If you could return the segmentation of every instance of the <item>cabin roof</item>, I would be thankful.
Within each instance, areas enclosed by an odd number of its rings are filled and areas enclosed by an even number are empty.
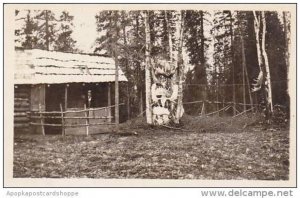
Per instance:
[[[115,82],[115,62],[111,57],[95,56],[85,54],[63,53],[65,52],[48,51],[36,49],[31,50],[15,50],[15,71],[14,76],[15,84],[48,84],[71,83],[78,83],[82,82],[86,83],[107,82]],[[119,81],[128,81],[123,72],[119,67]]]

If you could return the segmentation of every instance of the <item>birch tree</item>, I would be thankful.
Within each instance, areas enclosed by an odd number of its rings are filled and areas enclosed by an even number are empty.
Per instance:
[[[178,67],[177,71],[178,69],[178,99],[176,113],[175,119],[175,123],[179,124],[179,119],[180,119],[184,111],[183,106],[183,102],[182,104],[183,98],[183,88],[182,83],[183,85],[184,69],[182,53],[183,41],[184,15],[180,10],[178,13],[178,19],[176,23],[176,29],[177,45],[177,49],[176,66]]]
[[[266,45],[265,47],[266,41],[266,24],[265,13],[263,10],[261,14],[262,16],[262,52],[264,60],[265,67],[266,73],[266,88],[267,104],[267,111],[270,111],[271,115],[273,111],[272,93],[271,78],[269,62],[267,53],[266,52]]]
[[[257,53],[259,68],[259,74],[256,80],[255,79],[254,88],[251,90],[254,92],[262,89],[263,93],[264,93],[264,97],[266,104],[266,110],[265,114],[268,121],[273,112],[272,92],[271,81],[270,70],[268,56],[266,52],[266,48],[265,45],[266,41],[265,37],[266,33],[266,25],[265,12],[263,11],[257,13],[253,10],[254,20],[254,27],[256,38],[256,43]]]
[[[150,71],[151,67],[150,58],[150,34],[149,19],[149,15],[148,11],[146,11],[142,14],[144,15],[145,25],[145,46],[146,50],[145,53],[146,57],[145,62],[146,66],[145,67],[145,80],[146,98],[146,120],[148,124],[152,124],[153,123],[152,118],[151,98],[151,80]]]

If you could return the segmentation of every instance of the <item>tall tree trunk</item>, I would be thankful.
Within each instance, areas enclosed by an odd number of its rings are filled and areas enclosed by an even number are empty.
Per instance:
[[[271,82],[270,71],[267,53],[266,52],[265,42],[266,42],[265,36],[266,34],[266,24],[265,15],[264,11],[260,12],[258,16],[255,11],[253,11],[254,19],[254,25],[256,37],[257,53],[260,72],[260,73],[257,79],[256,90],[262,89],[266,106],[266,110],[265,114],[266,116],[266,120],[270,121],[269,120],[272,115],[273,110],[272,97],[272,91]],[[261,40],[260,37],[260,33],[261,35]]]
[[[152,116],[151,97],[151,78],[150,73],[151,75],[150,68],[151,70],[150,55],[150,34],[149,19],[149,15],[148,11],[145,11],[144,16],[145,24],[146,46],[145,44],[146,50],[145,54],[146,56],[146,61],[145,59],[146,64],[145,71],[145,80],[146,98],[146,119],[148,124],[153,124]]]
[[[170,25],[167,14],[167,11],[164,11],[165,20],[167,25],[168,43],[169,41],[169,58],[172,63],[173,60],[173,50],[172,37]]]
[[[218,88],[219,84],[218,86],[219,82],[219,77],[217,71],[217,66],[218,65],[214,64],[214,73],[216,81],[215,88],[215,94],[217,103],[216,104],[216,111],[218,112],[217,114],[219,117],[219,111],[218,113],[219,107],[219,102],[218,104],[219,100],[219,86]]]
[[[118,52],[119,54],[117,47],[117,41],[119,37],[118,19],[118,15],[116,11],[115,14],[115,18],[116,16],[115,25],[115,37],[113,43],[113,53],[115,61],[115,118],[116,130],[118,133],[119,129],[119,67]]]
[[[201,113],[205,114],[206,111],[205,106],[206,108],[207,94],[207,89],[206,84],[207,86],[206,72],[206,68],[205,51],[205,45],[204,28],[204,15],[203,11],[199,11],[200,13],[200,36],[201,40],[200,51],[200,60],[202,71],[203,78],[202,83],[204,84],[203,88],[205,89],[203,90],[202,91],[202,98],[203,102],[202,111]]]
[[[127,47],[126,31],[125,16],[125,11],[122,11],[122,24],[123,38],[124,46]],[[130,119],[130,111],[131,113],[130,106],[130,95],[129,86],[129,82],[128,82],[126,87],[127,97],[127,117],[129,121]],[[125,55],[125,66],[127,75],[129,76],[128,61],[128,57],[126,52]]]
[[[287,16],[287,12],[283,12],[283,20],[284,26],[285,42],[285,55],[286,67],[289,68],[289,44],[290,46],[289,38],[289,34],[290,36],[288,21],[289,21],[289,17]]]
[[[255,11],[253,11],[254,17],[254,26],[256,42],[256,46],[257,50],[255,51],[257,51],[258,63],[261,73],[263,69],[262,68],[262,57],[261,53],[260,38],[260,17],[259,15],[257,16]]]
[[[243,36],[241,37],[242,41],[241,39],[242,55],[243,65],[243,69],[245,73],[245,79],[246,77],[248,91],[249,97],[251,108],[253,108],[253,100],[251,91],[251,87],[250,86],[248,73],[246,63],[245,49],[244,45],[244,41]]]
[[[147,10],[148,18],[149,29],[150,35],[150,43],[154,43],[155,41],[155,30],[154,32],[155,24],[155,15],[153,10],[149,10],[148,12]],[[152,53],[152,49],[150,46],[150,55],[152,55],[153,51]]]
[[[116,130],[118,133],[119,129],[119,70],[118,66],[119,62],[118,60],[118,56],[116,52],[114,52],[115,66],[115,118]]]
[[[249,78],[247,68],[245,64],[245,70],[244,68],[245,72],[245,73],[247,84],[249,97],[251,108],[253,108],[253,98],[250,85],[249,80]]]
[[[46,40],[46,50],[49,51],[49,46],[50,44],[49,39],[50,35],[49,30],[49,21],[48,10],[45,10],[45,28],[46,34],[45,38]]]
[[[143,118],[144,111],[143,100],[143,93],[144,92],[140,91],[140,113]]]
[[[266,26],[265,13],[266,12],[262,11],[262,53],[264,58],[264,62],[266,74],[266,88],[267,104],[267,109],[269,112],[267,113],[271,114],[268,116],[272,116],[273,110],[272,92],[271,78],[270,71],[269,63],[265,45],[266,41],[265,37],[266,35]]]
[[[256,42],[257,56],[259,68],[259,74],[257,80],[257,85],[256,83],[255,87],[259,86],[260,88],[258,89],[261,89],[262,83],[259,82],[263,80],[263,75],[262,60],[261,50],[260,41],[260,16],[255,13],[257,12],[253,11],[254,21],[254,27]],[[255,104],[258,104],[258,95],[255,91]],[[254,92],[253,89],[252,91]],[[262,79],[260,79],[261,77]]]
[[[143,80],[142,76],[143,76],[141,68],[140,62],[137,62],[138,67],[137,68],[138,81],[137,83],[138,91],[140,98],[139,96],[140,110],[140,114],[143,114],[140,116],[143,116],[144,108],[143,90],[144,84],[142,84]],[[135,20],[136,18],[136,37],[139,38],[139,14],[141,13],[137,12],[136,16]]]
[[[25,42],[26,44],[25,49],[33,49],[33,47],[32,38],[31,41]],[[29,10],[27,15],[26,18],[27,21],[25,22],[28,24],[30,24],[30,10]],[[32,30],[31,32],[25,31],[26,35],[26,41],[31,35]],[[28,26],[27,24],[26,26]]]
[[[244,107],[244,111],[246,111],[246,92],[245,79],[246,61],[245,54],[244,39],[242,34],[241,32],[240,38],[241,42],[241,46],[242,60],[242,74],[243,90],[243,99]]]
[[[183,109],[183,85],[182,87],[184,71],[183,64],[182,50],[183,44],[183,37],[184,19],[184,14],[183,17],[181,11],[179,11],[178,14],[178,20],[176,23],[176,33],[177,31],[179,35],[176,36],[178,36],[177,47],[177,57],[176,64],[178,68],[178,76],[179,80],[178,85],[178,99],[176,112],[175,123],[179,123],[179,120],[184,110]]]
[[[242,59],[243,77],[243,99],[245,105],[247,103],[246,102],[246,95],[245,80],[246,80],[248,91],[249,97],[251,108],[252,110],[253,108],[253,100],[251,91],[251,87],[250,86],[248,74],[246,60],[245,50],[244,41],[244,36],[241,29],[240,30],[241,47]],[[246,108],[244,104],[244,112],[246,109]]]
[[[233,32],[233,25],[232,20],[233,20],[231,11],[229,11],[230,23],[230,31],[231,45],[231,49],[232,65],[232,85],[233,93],[232,97],[233,101],[233,108],[234,106],[233,114],[236,115],[236,97],[235,80],[235,66],[234,49],[234,42],[233,35],[234,37]]]

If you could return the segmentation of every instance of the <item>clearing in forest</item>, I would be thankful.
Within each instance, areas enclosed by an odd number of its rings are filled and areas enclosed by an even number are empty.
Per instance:
[[[14,145],[14,161],[13,176],[17,178],[40,178],[44,177],[51,178],[107,178],[182,179],[218,179],[277,180],[288,180],[289,170],[289,131],[287,127],[277,126],[267,127],[259,121],[258,117],[254,118],[248,114],[237,119],[216,117],[199,118],[183,116],[184,125],[181,129],[157,128],[149,128],[142,119],[122,124],[120,130],[123,134],[110,133],[102,134],[96,134],[89,136],[68,136],[64,138],[58,135],[16,135]]]

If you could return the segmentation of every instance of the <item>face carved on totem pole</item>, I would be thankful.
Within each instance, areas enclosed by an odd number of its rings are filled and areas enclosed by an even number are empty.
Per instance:
[[[169,123],[173,118],[174,116],[172,112],[174,112],[174,105],[172,105],[175,101],[172,96],[175,94],[176,96],[176,90],[174,93],[174,86],[176,83],[173,78],[176,71],[176,69],[171,61],[160,59],[155,59],[154,64],[152,72],[153,82],[151,90],[152,94],[153,109],[154,123],[158,125],[165,124]]]

